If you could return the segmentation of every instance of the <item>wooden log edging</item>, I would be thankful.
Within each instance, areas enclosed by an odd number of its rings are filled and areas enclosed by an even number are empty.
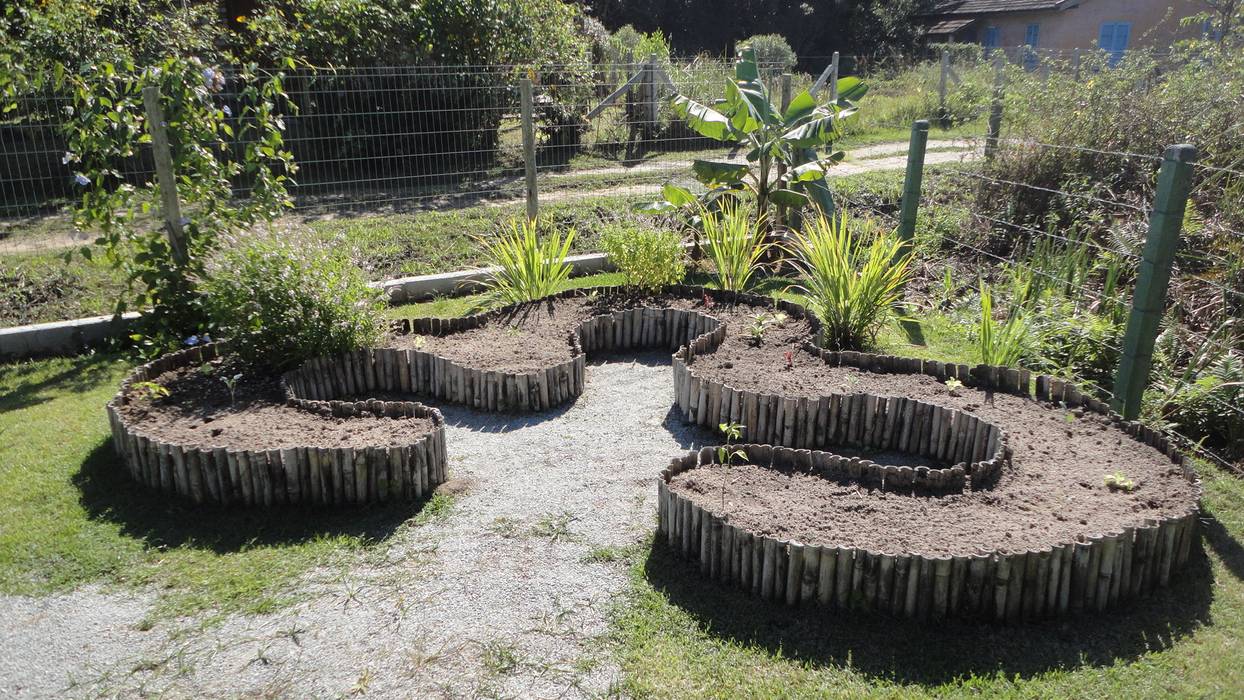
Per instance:
[[[482,411],[523,413],[544,411],[573,400],[583,392],[587,353],[627,350],[688,348],[689,353],[712,351],[725,339],[725,326],[715,317],[698,311],[653,307],[637,307],[588,318],[567,339],[572,358],[551,367],[522,374],[471,368],[437,354],[421,350],[386,348],[363,349],[332,358],[316,358],[281,377],[288,399],[324,400],[373,392],[421,393]],[[396,321],[393,330],[396,334],[443,336],[483,326],[522,309],[524,305],[515,305],[460,318],[421,318]],[[677,286],[662,291],[680,295],[707,294],[732,299],[741,296],[702,288]],[[553,299],[594,294],[622,297],[617,288],[567,290],[548,298]]]
[[[971,618],[1010,622],[1056,617],[1086,611],[1112,609],[1168,585],[1173,574],[1187,564],[1196,535],[1198,509],[1195,503],[1172,517],[1146,520],[1140,527],[1078,537],[1073,541],[1039,549],[946,556],[805,543],[769,538],[733,524],[727,515],[707,509],[669,488],[673,476],[701,465],[717,463],[717,447],[705,447],[674,459],[658,478],[658,541],[686,560],[698,563],[702,575],[755,596],[789,605],[872,611],[915,619]],[[823,453],[764,445],[733,445],[746,453],[748,463],[764,467],[802,461],[824,461]]]
[[[438,410],[413,402],[291,400],[288,404],[291,410],[302,410],[340,418],[366,416],[431,419],[435,429],[406,444],[357,448],[298,447],[268,450],[243,450],[207,445],[183,445],[167,442],[142,430],[142,425],[129,423],[119,410],[132,384],[151,380],[168,371],[209,361],[221,355],[220,343],[178,351],[141,366],[122,382],[121,390],[107,405],[114,448],[134,480],[160,492],[200,504],[253,507],[292,505],[337,506],[419,500],[431,495],[434,488],[446,480],[447,457],[443,416]]]

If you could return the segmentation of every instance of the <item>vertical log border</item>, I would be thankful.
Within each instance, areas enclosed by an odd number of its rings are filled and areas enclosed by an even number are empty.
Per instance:
[[[717,461],[717,448],[705,447],[673,459],[657,480],[658,531],[655,539],[689,562],[699,562],[701,575],[755,596],[789,605],[862,610],[924,620],[958,618],[1013,622],[1051,618],[1083,611],[1113,609],[1168,585],[1173,574],[1187,564],[1195,540],[1199,509],[1195,502],[1178,514],[1118,532],[1080,536],[1075,541],[1029,551],[1001,551],[955,557],[891,552],[782,540],[756,534],[730,522],[729,515],[711,511],[669,488],[674,475]],[[745,451],[748,463],[763,467],[797,463],[803,450],[745,443],[732,448]],[[813,464],[820,453],[812,452]]]
[[[118,409],[128,401],[128,391],[134,383],[148,381],[168,371],[207,362],[223,354],[223,344],[212,344],[175,352],[140,366],[122,382],[120,391],[106,406],[114,448],[133,479],[149,488],[200,505],[259,507],[282,505],[338,506],[417,501],[426,497],[448,477],[444,418],[438,410],[418,403],[370,400],[354,402],[289,399],[288,408],[339,418],[366,416],[400,418],[430,418],[435,428],[404,445],[355,448],[298,447],[269,450],[243,450],[207,445],[189,446],[166,442],[126,420]]]

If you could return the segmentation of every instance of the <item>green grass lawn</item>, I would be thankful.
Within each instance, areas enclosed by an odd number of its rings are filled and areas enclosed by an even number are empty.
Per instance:
[[[977,695],[1011,697],[1232,697],[1244,684],[1244,483],[1206,466],[1205,552],[1167,589],[1123,612],[1012,627],[958,623],[923,625],[875,616],[790,610],[768,605],[704,580],[660,546],[639,545],[608,556],[629,571],[630,589],[616,603],[612,619],[613,651],[624,672],[621,690],[635,697],[776,697]],[[396,528],[415,527],[453,507],[441,496],[420,508],[395,507],[373,512],[315,513],[284,510],[273,514],[187,507],[131,484],[111,451],[103,407],[128,367],[116,356],[97,355],[0,365],[0,593],[37,595],[90,583],[157,590],[160,599],[152,618],[191,614],[262,613],[299,599],[299,583],[312,570],[331,576],[363,558],[380,555]],[[934,313],[922,315],[918,323],[887,327],[878,340],[883,351],[965,362],[977,359],[960,323]],[[465,314],[475,300],[467,296],[393,308],[393,316]],[[573,286],[616,284],[617,274],[572,279]],[[761,292],[782,293],[782,283],[771,279]]]
[[[160,593],[156,616],[200,613],[262,612],[298,599],[297,580],[316,567],[344,566],[382,545],[397,527],[413,526],[448,509],[450,502],[440,495],[421,507],[397,506],[375,510],[328,513],[282,509],[274,514],[187,506],[139,487],[130,480],[113,452],[103,406],[114,393],[129,364],[116,356],[97,355],[0,365],[0,546],[0,593],[40,594],[94,582],[112,585],[149,586]]]

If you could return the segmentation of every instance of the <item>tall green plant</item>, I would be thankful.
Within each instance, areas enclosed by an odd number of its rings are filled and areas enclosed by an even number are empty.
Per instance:
[[[686,271],[686,254],[680,236],[673,231],[641,226],[630,226],[623,224],[613,224],[606,227],[601,236],[601,247],[629,286],[648,291],[654,291],[665,285],[676,284],[684,278]]]
[[[511,222],[508,228],[493,238],[477,236],[476,240],[484,255],[496,269],[484,283],[485,290],[481,305],[499,305],[521,303],[536,300],[554,294],[569,277],[573,268],[565,261],[577,231],[568,229],[564,238],[560,231],[553,231],[542,243],[539,239],[537,221],[521,219]]]
[[[735,80],[726,83],[725,97],[714,108],[681,94],[671,97],[671,106],[693,131],[714,140],[739,144],[746,149],[746,163],[695,160],[691,166],[695,177],[710,189],[702,198],[712,200],[726,192],[747,192],[753,197],[756,211],[763,216],[773,204],[799,207],[814,203],[825,215],[833,215],[834,203],[825,178],[827,168],[841,161],[845,153],[833,150],[833,142],[842,135],[842,121],[857,111],[853,101],[864,95],[867,89],[861,80],[851,77],[839,80],[839,101],[822,103],[807,90],[796,95],[784,111],[773,103],[758,70],[754,49],[744,49],[735,66]],[[649,205],[650,209],[661,210],[678,206],[666,191],[666,200]],[[681,198],[693,196],[684,188],[677,188]]]
[[[125,274],[128,288],[116,304],[116,312],[143,310],[139,339],[153,352],[178,345],[185,336],[206,330],[209,323],[197,282],[205,276],[204,263],[222,236],[273,219],[291,204],[285,187],[295,168],[291,155],[284,147],[282,109],[289,107],[283,88],[283,76],[246,65],[232,76],[195,58],[174,58],[144,69],[127,62],[98,64],[81,73],[56,69],[57,82],[72,94],[72,113],[66,123],[68,151],[64,157],[82,191],[73,215],[76,228],[101,232],[94,244],[102,246],[111,262]],[[152,141],[141,92],[150,85],[159,88],[183,218],[180,223],[186,248],[184,256],[174,256],[166,231],[150,226],[150,214],[158,210],[159,184],[150,176],[135,184],[126,174],[143,145]],[[238,179],[248,187],[247,197],[235,198],[233,187]],[[94,249],[85,245],[80,254],[90,258]],[[225,89],[232,82],[234,97],[226,96]]]
[[[1029,324],[1018,307],[1012,310],[1006,321],[999,326],[993,315],[993,302],[991,290],[982,282],[980,288],[980,317],[978,325],[978,340],[982,364],[1010,367],[1018,363],[1025,351],[1024,341],[1029,329]]]
[[[795,235],[789,249],[800,278],[791,288],[806,296],[810,307],[823,323],[822,344],[836,350],[861,350],[873,345],[879,328],[896,315],[896,309],[902,298],[903,288],[911,275],[911,255],[901,255],[902,242],[893,234],[878,232],[868,244],[855,237],[845,213],[835,217],[817,217]]]
[[[704,206],[700,206],[699,217],[703,233],[703,242],[709,258],[713,261],[720,288],[732,291],[743,291],[749,288],[752,278],[772,244],[767,242],[762,229],[763,217],[754,218],[750,207],[731,198],[723,201],[719,210],[711,210]]]

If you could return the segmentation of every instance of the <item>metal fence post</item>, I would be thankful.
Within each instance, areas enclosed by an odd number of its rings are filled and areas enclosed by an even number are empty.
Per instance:
[[[831,74],[829,82],[829,86],[830,90],[829,94],[831,103],[837,103],[839,95],[838,87],[840,63],[840,55],[838,51],[832,53],[831,68]]]
[[[534,131],[533,86],[531,80],[525,78],[520,81],[521,97],[522,133],[523,140],[526,186],[527,212],[528,220],[535,220],[538,215],[538,201],[535,135]]]
[[[908,253],[912,248],[922,187],[922,177],[930,123],[926,120],[917,120],[912,124],[899,223],[897,232],[902,246],[899,252],[900,256]]]
[[[1192,165],[1198,155],[1195,146],[1184,144],[1171,146],[1166,149],[1158,178],[1158,186],[1125,334],[1122,355],[1115,379],[1112,407],[1131,421],[1138,416],[1152,361],[1153,349],[1166,303],[1169,281],[1192,182]]]
[[[984,154],[987,160],[991,160],[997,148],[997,142],[1000,136],[1003,113],[1005,70],[1006,58],[1004,52],[998,52],[995,56],[994,61],[995,67],[994,92],[991,104]]]
[[[161,213],[164,219],[166,231],[174,261],[180,265],[185,265],[189,259],[182,220],[176,180],[167,133],[167,127],[160,99],[160,91],[158,86],[146,86],[142,91],[147,120],[148,130],[151,136],[157,181],[161,196]]]

